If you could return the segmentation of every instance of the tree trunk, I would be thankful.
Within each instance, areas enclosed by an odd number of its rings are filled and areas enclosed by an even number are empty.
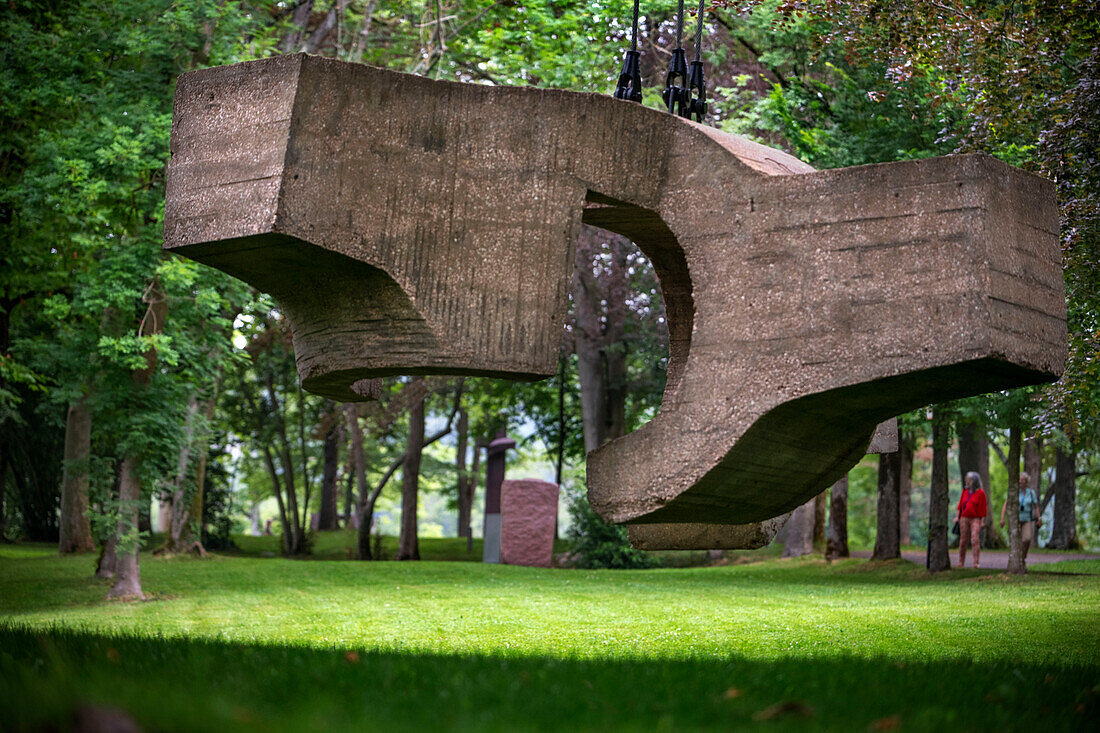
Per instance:
[[[480,477],[480,461],[481,451],[484,445],[484,439],[476,439],[474,442],[474,448],[469,477],[469,505],[471,509],[471,517],[478,484]],[[467,535],[467,553],[473,552],[473,544],[472,525],[470,531]]]
[[[951,569],[948,547],[949,480],[948,473],[949,427],[939,407],[932,407],[932,434],[933,450],[929,510],[928,543],[926,566],[930,572],[938,572]]]
[[[880,454],[879,461],[877,518],[876,540],[871,560],[884,560],[900,558],[899,505],[900,452]]]
[[[345,484],[344,509],[344,527],[347,528],[353,526],[353,516],[355,516],[355,505],[354,486],[356,479],[355,461],[351,454],[351,446],[349,440],[348,447],[348,456],[345,462],[344,480]]]
[[[376,4],[376,0],[369,0],[368,4],[364,12],[363,24],[358,35],[355,47],[350,60],[361,63],[363,59],[363,55],[366,49],[372,22],[373,14]]]
[[[337,477],[339,461],[339,433],[335,411],[335,403],[330,400],[325,400],[326,418],[328,422],[328,430],[325,436],[323,448],[323,458],[322,481],[318,526],[318,530],[338,530],[337,511]]]
[[[899,451],[900,455],[899,474],[899,529],[900,545],[905,546],[911,544],[911,533],[910,529],[913,462],[913,450],[905,435],[899,432]]]
[[[371,540],[372,508],[367,506],[369,495],[366,480],[366,459],[364,451],[363,436],[356,406],[350,402],[345,407],[349,440],[350,461],[355,476],[357,499],[356,503],[357,533],[357,545],[356,558],[360,560],[372,560]]]
[[[188,523],[190,502],[185,504],[184,500],[186,492],[188,475],[188,466],[194,443],[195,425],[199,411],[198,396],[193,394],[189,400],[185,423],[185,436],[178,455],[176,475],[172,485],[173,489],[170,497],[160,503],[167,508],[169,516],[168,535],[165,539],[164,549],[172,553],[185,552],[189,531]]]
[[[816,497],[796,508],[792,513],[786,525],[786,540],[782,557],[798,557],[811,554],[813,550],[813,537]]]
[[[581,395],[582,420],[586,452],[593,450],[604,443],[625,433],[626,363],[622,331],[629,289],[626,276],[630,244],[625,238],[584,225],[578,241],[575,263],[573,292],[574,306],[574,346],[578,359],[578,373]],[[603,257],[603,243],[607,240],[610,257]]]
[[[418,539],[418,486],[420,465],[424,441],[425,419],[425,396],[421,394],[413,399],[410,407],[408,445],[402,470],[402,501],[401,522],[397,560],[419,560]]]
[[[1073,451],[1068,452],[1059,447],[1056,451],[1056,474],[1053,488],[1054,502],[1052,534],[1047,547],[1060,550],[1079,549],[1080,544],[1077,538],[1076,527],[1076,455]]]
[[[106,579],[110,579],[114,578],[118,564],[117,543],[117,538],[113,535],[104,543],[99,557],[95,574],[95,578]]]
[[[829,490],[825,490],[815,497],[815,506],[813,530],[813,547],[815,551],[824,551],[826,543],[826,511],[827,507]]]
[[[1011,574],[1022,574],[1026,573],[1020,524],[1018,515],[1019,511],[1019,491],[1021,444],[1021,429],[1017,426],[1012,426],[1009,432],[1008,483],[1006,497],[1006,509],[1009,533],[1009,553],[1007,565],[1007,572]],[[991,505],[989,515],[994,513]]]
[[[212,395],[203,405],[203,414],[205,418],[204,430],[199,448],[195,477],[195,487],[191,500],[185,527],[185,536],[188,541],[188,550],[197,550],[200,555],[205,556],[205,551],[203,547],[205,527],[204,522],[205,483],[209,452],[209,426],[212,419],[216,405],[216,396]]]
[[[142,497],[142,488],[139,470],[139,455],[127,454],[123,459],[119,476],[119,519],[114,550],[116,554],[115,581],[107,597],[131,597],[144,598],[140,581],[139,557],[140,543],[138,525],[138,515]],[[147,310],[138,326],[138,335],[153,335],[163,333],[167,312],[167,301],[158,281],[154,279],[143,294],[143,302],[147,303]],[[132,372],[131,379],[137,391],[147,389],[151,382],[157,366],[158,354],[155,348],[150,348],[144,353],[145,367]]]
[[[142,486],[138,470],[136,457],[129,455],[122,462],[119,495],[119,520],[117,530],[115,581],[108,593],[108,597],[137,598],[144,599],[140,581],[139,560],[140,542],[136,532],[137,526],[138,503],[140,499]]]
[[[1043,437],[1039,434],[1034,432],[1024,441],[1023,450],[1024,471],[1029,475],[1029,487],[1035,491],[1037,497],[1042,497],[1041,486]]]
[[[849,479],[846,474],[831,487],[826,547],[826,558],[831,560],[836,558],[849,556],[847,521]]]
[[[305,36],[314,0],[304,0],[295,7],[290,23],[291,28],[279,43],[279,51],[286,54],[297,52],[300,43]]]
[[[467,410],[461,409],[458,416],[455,467],[457,479],[457,502],[458,506],[457,527],[456,533],[458,537],[468,537],[470,533],[471,507],[471,496],[469,491],[470,481],[466,463],[468,446],[468,427],[469,423]]]
[[[71,403],[68,410],[65,433],[63,475],[61,495],[59,553],[74,553],[91,552],[96,548],[92,537],[88,511],[89,471],[91,431],[91,412],[87,394]]]

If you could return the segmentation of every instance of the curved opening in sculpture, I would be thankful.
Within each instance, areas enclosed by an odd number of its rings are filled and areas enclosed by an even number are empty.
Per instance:
[[[673,400],[679,386],[690,348],[694,315],[694,304],[691,281],[685,256],[676,238],[657,212],[627,203],[593,191],[588,190],[582,223],[623,236],[635,244],[651,263],[660,286],[660,293],[663,298],[668,335],[668,354],[667,377],[662,403],[662,409]]]

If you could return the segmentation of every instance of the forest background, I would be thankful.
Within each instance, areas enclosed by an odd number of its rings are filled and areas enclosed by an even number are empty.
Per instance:
[[[165,177],[174,79],[186,70],[302,51],[444,79],[487,84],[521,84],[609,93],[629,38],[631,6],[623,0],[306,0],[300,3],[142,0],[109,3],[13,0],[0,8],[0,224],[0,528],[4,537],[57,542],[64,553],[101,549],[123,577],[143,534],[161,531],[166,551],[228,546],[232,534],[271,522],[285,555],[308,553],[315,534],[360,517],[357,557],[372,558],[372,533],[402,534],[397,557],[417,558],[417,535],[477,534],[484,444],[503,428],[520,441],[510,475],[536,475],[561,483],[566,501],[582,507],[584,452],[636,428],[656,413],[664,384],[667,342],[659,285],[646,258],[627,240],[590,228],[581,235],[557,376],[538,384],[451,378],[387,379],[373,402],[340,405],[302,392],[297,382],[291,338],[275,302],[227,275],[160,251]],[[916,0],[828,0],[732,3],[724,0],[706,5],[703,50],[711,92],[707,123],[787,150],[820,169],[980,150],[1055,180],[1058,189],[1070,339],[1067,373],[1058,383],[935,406],[901,417],[901,451],[865,461],[851,472],[845,514],[852,545],[869,547],[890,523],[902,544],[922,545],[928,537],[933,431],[940,451],[953,450],[952,472],[977,470],[988,479],[995,515],[1023,461],[1048,517],[1041,540],[1053,548],[1100,545],[1099,430],[1100,236],[1100,10],[1095,2]],[[643,2],[640,45],[646,105],[660,107],[661,81],[675,38],[675,2]],[[825,494],[817,501],[818,537],[824,536]],[[987,543],[1005,542],[990,524]]]

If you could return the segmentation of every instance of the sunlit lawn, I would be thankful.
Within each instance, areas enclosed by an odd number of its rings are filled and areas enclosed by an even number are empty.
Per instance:
[[[635,571],[545,570],[451,562],[336,562],[217,556],[207,560],[142,558],[142,581],[152,600],[141,603],[105,602],[106,584],[91,578],[93,557],[59,558],[48,547],[0,546],[0,701],[4,725],[34,729],[67,721],[75,704],[121,706],[149,730],[275,729],[719,729],[760,727],[846,730],[1095,729],[1100,710],[1100,561],[1037,567],[1024,579],[967,570],[931,577],[914,564],[772,560],[721,567]]]

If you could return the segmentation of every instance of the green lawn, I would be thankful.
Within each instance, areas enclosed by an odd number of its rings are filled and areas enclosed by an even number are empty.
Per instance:
[[[106,584],[91,578],[92,557],[61,558],[45,547],[4,546],[0,556],[0,729],[64,728],[77,704],[123,707],[147,730],[333,730],[359,729],[568,730],[819,729],[842,730],[1079,730],[1098,726],[1100,706],[1100,562],[1077,562],[1072,569],[1043,565],[1022,579],[967,570],[931,577],[914,564],[772,560],[715,567],[637,571],[543,570],[460,562],[364,563],[214,555],[210,560],[142,558],[143,583],[153,599],[143,603],[105,602]]]

